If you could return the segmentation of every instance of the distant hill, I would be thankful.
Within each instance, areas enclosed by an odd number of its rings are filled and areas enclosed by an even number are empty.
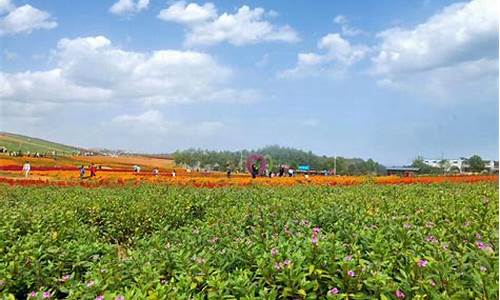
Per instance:
[[[55,151],[58,153],[65,153],[69,154],[75,152],[81,151],[85,151],[85,149],[80,148],[61,144],[37,138],[30,137],[22,135],[4,132],[0,132],[0,147],[5,147],[9,151],[21,151],[24,153],[29,152],[33,153],[37,152],[42,153],[49,153]]]

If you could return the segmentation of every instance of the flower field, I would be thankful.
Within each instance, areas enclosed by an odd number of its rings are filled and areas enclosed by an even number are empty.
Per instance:
[[[135,173],[127,169],[99,170],[95,178],[80,179],[78,170],[42,169],[36,169],[30,173],[30,178],[24,178],[19,170],[0,170],[0,182],[15,186],[53,186],[66,187],[70,186],[93,187],[112,187],[128,185],[139,185],[143,183],[149,183],[153,184],[215,188],[233,186],[252,186],[256,185],[273,186],[317,185],[322,186],[342,186],[366,184],[394,185],[407,184],[465,183],[486,182],[498,182],[498,175],[471,175],[437,176],[400,177],[396,176],[324,176],[320,175],[307,177],[303,176],[285,177],[258,177],[254,180],[247,174],[234,174],[229,179],[223,172],[201,173],[194,172],[189,173],[179,169],[176,177],[172,177],[170,171],[162,171],[157,177],[148,172]]]
[[[290,187],[261,185],[212,189],[160,184],[145,184],[95,188],[44,186],[10,186],[0,183],[0,294],[7,299],[264,299],[498,299],[498,183],[487,182],[396,185],[395,181],[383,185],[369,184],[348,186],[296,185]]]

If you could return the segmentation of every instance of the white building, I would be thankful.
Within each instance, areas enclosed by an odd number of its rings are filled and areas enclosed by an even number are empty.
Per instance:
[[[469,168],[468,159],[462,157],[455,159],[424,159],[423,162],[431,167],[442,168],[447,172],[451,171],[454,169],[458,169],[460,173],[465,172]],[[499,171],[499,162],[492,160],[484,160],[485,170],[494,173]]]
[[[458,168],[459,172],[463,172],[468,166],[467,159],[465,158],[459,158],[455,159],[424,159],[423,162],[428,165],[432,167],[440,168],[444,168],[446,172],[447,171]]]

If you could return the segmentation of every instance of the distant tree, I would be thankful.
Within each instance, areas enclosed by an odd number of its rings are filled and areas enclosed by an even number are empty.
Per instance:
[[[484,163],[482,159],[479,155],[472,155],[468,160],[469,165],[471,170],[474,172],[479,172],[483,171],[485,167]]]
[[[421,174],[438,174],[442,173],[442,172],[441,168],[433,167],[428,165],[424,162],[423,158],[419,156],[413,161],[411,166],[420,169],[419,172]]]
[[[444,173],[449,171],[451,167],[451,165],[449,161],[445,159],[444,159],[439,162],[440,167],[443,172]]]

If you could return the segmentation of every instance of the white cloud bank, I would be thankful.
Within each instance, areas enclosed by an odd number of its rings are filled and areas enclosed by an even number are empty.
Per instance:
[[[30,71],[14,73],[0,73],[0,100],[7,106],[11,103],[24,103],[28,105],[36,105],[46,103],[59,104],[66,103],[99,103],[136,101],[140,104],[151,105],[169,103],[187,103],[212,101],[239,102],[252,101],[256,96],[256,92],[249,90],[237,90],[229,87],[233,71],[229,68],[221,65],[209,54],[191,51],[161,50],[148,53],[126,51],[112,45],[111,41],[102,35],[72,39],[63,39],[59,41],[54,56],[56,63],[55,68],[45,71]]]
[[[182,128],[182,134],[190,136],[205,136],[210,135],[222,129],[225,125],[221,122],[215,121],[202,121],[188,123],[184,122],[168,120],[160,110],[148,110],[138,114],[125,114],[116,116],[109,122],[104,122],[103,125],[104,125],[112,130],[115,129],[122,131],[126,129],[132,134],[152,134],[156,136],[161,135],[172,135],[179,134],[179,129]]]
[[[148,8],[149,4],[149,0],[136,0],[138,1],[130,0],[119,0],[116,2],[110,7],[109,12],[116,15],[125,16],[129,16],[137,13]]]
[[[179,1],[160,11],[158,18],[165,21],[181,23],[189,27],[185,42],[186,46],[196,46],[203,45],[207,46],[225,42],[238,46],[259,43],[268,41],[295,42],[299,41],[298,35],[289,25],[279,26],[275,25],[269,22],[266,18],[276,16],[276,12],[272,11],[268,12],[261,8],[257,8],[253,9],[245,5],[239,8],[235,14],[225,13],[218,15],[215,6],[211,3],[206,3],[201,6],[195,3],[187,3],[183,1]]]
[[[58,25],[48,12],[36,8],[28,4],[18,7],[17,7],[9,0],[0,0],[0,36],[5,35],[11,35],[24,33],[29,35],[33,30],[44,29],[53,29]]]
[[[354,27],[351,26],[349,21],[348,18],[342,15],[337,15],[334,19],[334,23],[339,25],[341,28],[342,34],[345,36],[355,36],[360,34],[364,32],[363,31]]]
[[[498,0],[475,0],[467,3],[458,3],[448,6],[425,22],[412,29],[393,28],[380,32],[377,36],[380,40],[378,47],[378,54],[372,58],[374,68],[373,73],[384,74],[406,72],[415,72],[444,67],[458,63],[485,58],[498,57]]]
[[[378,41],[373,45],[353,44],[338,33],[330,33],[320,39],[318,49],[326,51],[322,53],[298,53],[296,67],[279,73],[279,77],[295,77],[317,75],[343,69],[352,66],[366,58],[370,58],[368,69],[364,71],[374,77],[380,86],[419,93],[425,92],[443,98],[449,98],[450,93],[460,96],[464,94],[481,95],[480,90],[494,90],[498,85],[498,0],[475,0],[465,3],[457,3],[446,7],[424,22],[412,28],[406,29],[398,27],[387,29],[377,34]],[[347,19],[343,16],[337,16],[334,21],[339,24],[347,24]]]
[[[308,53],[299,53],[297,56],[297,64],[295,68],[283,71],[278,75],[281,77],[299,77],[312,75],[322,73],[322,72],[341,67],[341,68],[352,65],[366,57],[370,50],[370,48],[362,44],[352,44],[338,33],[330,33],[320,39],[317,45],[318,49],[323,51],[323,53],[316,53],[312,52]]]

